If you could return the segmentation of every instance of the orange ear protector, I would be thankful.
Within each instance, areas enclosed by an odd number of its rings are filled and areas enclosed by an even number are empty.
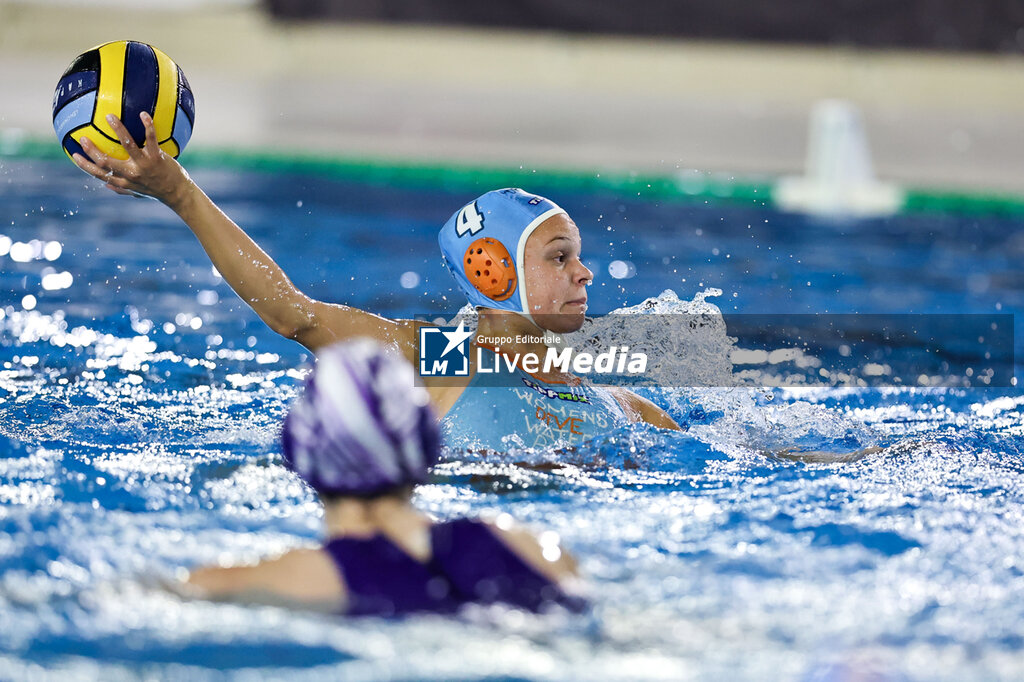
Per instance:
[[[463,267],[469,282],[484,295],[496,301],[502,301],[510,298],[516,288],[517,278],[513,260],[506,247],[494,238],[480,238],[473,242],[465,253]]]

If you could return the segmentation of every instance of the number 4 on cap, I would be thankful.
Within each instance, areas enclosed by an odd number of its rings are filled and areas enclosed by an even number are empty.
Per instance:
[[[479,213],[475,201],[462,209],[456,221],[456,231],[459,238],[469,232],[472,236],[484,228],[484,217]]]

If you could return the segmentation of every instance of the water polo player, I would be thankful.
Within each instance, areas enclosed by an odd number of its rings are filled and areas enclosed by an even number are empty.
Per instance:
[[[503,514],[492,523],[462,518],[435,524],[409,502],[413,486],[426,481],[428,468],[439,458],[440,432],[425,389],[415,386],[412,367],[368,339],[334,345],[322,350],[315,370],[287,416],[283,434],[284,463],[316,490],[324,504],[325,543],[321,548],[298,549],[251,566],[202,568],[191,573],[184,593],[204,598],[261,601],[360,615],[398,616],[414,612],[452,612],[468,603],[500,603],[538,612],[557,603],[573,611],[585,607],[584,601],[565,589],[575,576],[575,562],[558,546],[557,537],[549,532],[538,538],[513,526],[511,517]]]
[[[456,212],[441,229],[439,240],[448,268],[479,313],[475,344],[486,349],[489,339],[509,339],[486,353],[546,355],[542,331],[569,332],[583,325],[588,286],[593,276],[581,261],[580,231],[564,211],[549,200],[515,189],[490,191]],[[207,197],[173,158],[160,152],[150,116],[141,114],[148,142],[140,150],[116,116],[109,119],[129,157],[120,161],[100,151],[87,138],[81,141],[89,160],[76,153],[74,162],[118,193],[152,195],[174,210],[195,234],[221,275],[272,329],[315,352],[342,339],[371,337],[397,350],[416,366],[419,353],[419,329],[427,323],[408,320],[391,320],[352,307],[313,300],[300,291],[273,260]],[[460,447],[504,450],[513,445],[532,447],[579,443],[627,421],[644,421],[662,428],[679,428],[661,408],[626,389],[592,387],[569,373],[529,374],[517,367],[515,377],[493,381],[473,369],[468,383],[423,378],[433,405],[444,418],[445,435]]]

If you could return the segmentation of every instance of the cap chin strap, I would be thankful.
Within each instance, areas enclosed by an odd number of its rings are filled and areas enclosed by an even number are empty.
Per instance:
[[[515,314],[522,316],[532,324],[543,331],[547,331],[537,323],[529,313],[530,312],[515,312]]]
[[[556,206],[533,219],[521,233],[516,250],[516,267],[519,284],[520,306],[522,312],[517,312],[543,331],[547,331],[535,321],[529,310],[527,293],[526,289],[525,264],[525,248],[527,240],[538,227],[551,217],[567,213],[560,207]]]

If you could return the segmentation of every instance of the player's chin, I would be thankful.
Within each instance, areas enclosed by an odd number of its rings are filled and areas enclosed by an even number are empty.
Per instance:
[[[585,321],[585,306],[577,311],[554,314],[536,314],[533,316],[537,324],[544,329],[556,333],[569,333],[577,331],[582,327]]]

